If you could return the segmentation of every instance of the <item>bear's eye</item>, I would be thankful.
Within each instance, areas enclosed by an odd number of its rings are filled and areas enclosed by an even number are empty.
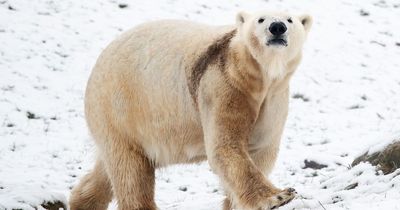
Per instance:
[[[291,18],[289,18],[286,20],[290,23],[292,23],[293,22]]]
[[[260,24],[264,22],[265,19],[264,18],[260,18],[259,20],[258,18],[258,23],[260,23]]]

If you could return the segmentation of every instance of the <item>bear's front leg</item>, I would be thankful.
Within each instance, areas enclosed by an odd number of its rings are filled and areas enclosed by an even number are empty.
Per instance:
[[[222,91],[215,91],[211,94],[206,94],[200,97],[199,104],[199,108],[204,134],[204,138],[208,161],[211,167],[220,178],[226,190],[233,200],[233,205],[240,209],[248,210],[271,209],[278,207],[287,203],[293,199],[295,195],[294,189],[279,190],[264,176],[260,169],[256,167],[248,152],[247,147],[250,135],[258,114],[257,109],[253,107],[247,96],[236,89],[225,89]]]

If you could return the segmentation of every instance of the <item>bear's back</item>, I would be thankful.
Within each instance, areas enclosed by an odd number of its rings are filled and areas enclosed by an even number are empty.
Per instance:
[[[166,21],[156,21],[140,25],[124,33],[115,40],[103,51],[98,60],[88,83],[85,101],[87,120],[92,132],[98,127],[102,127],[106,124],[110,123],[121,132],[128,132],[130,136],[134,136],[141,140],[142,145],[148,153],[155,153],[151,156],[161,156],[168,157],[170,153],[160,148],[151,150],[153,144],[161,139],[166,144],[171,141],[178,142],[182,150],[175,150],[173,159],[178,160],[186,156],[185,145],[202,145],[202,134],[200,120],[188,89],[187,78],[187,72],[214,41],[233,29],[233,26],[209,26],[187,21],[164,20]],[[199,147],[196,153],[203,154],[203,148]]]

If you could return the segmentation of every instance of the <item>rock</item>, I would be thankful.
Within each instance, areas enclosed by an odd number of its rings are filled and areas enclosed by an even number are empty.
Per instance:
[[[310,100],[310,99],[302,94],[298,93],[295,94],[291,97],[294,99],[300,99],[304,101],[305,102],[311,101]]]
[[[47,202],[46,202],[41,205],[44,209],[51,210],[67,209],[66,206],[68,206],[61,201],[49,201]]]
[[[185,192],[187,191],[187,187],[183,186],[181,186],[180,185],[179,190]]]
[[[40,118],[33,113],[34,112],[27,111],[26,114],[27,118],[30,119],[38,119]]]
[[[128,4],[121,3],[117,6],[119,6],[119,8],[123,9],[128,7]]]
[[[369,16],[370,14],[370,13],[366,11],[361,9],[359,12],[361,16]]]
[[[13,6],[9,5],[8,8],[8,9],[12,11],[16,11],[16,10]]]
[[[310,161],[306,159],[307,160],[304,160],[305,167],[304,165],[303,169],[309,168],[314,169],[320,169],[328,167],[326,166],[328,165],[318,163],[312,160]]]
[[[376,152],[372,154],[370,154],[367,152],[362,155],[358,157],[353,161],[352,166],[354,166],[360,163],[361,162],[368,162],[375,166],[380,170],[382,170],[385,175],[393,172],[397,169],[400,168],[400,141],[397,141],[387,146],[381,151]]]
[[[351,184],[345,187],[344,190],[350,190],[355,189],[358,185],[358,183],[355,183]]]

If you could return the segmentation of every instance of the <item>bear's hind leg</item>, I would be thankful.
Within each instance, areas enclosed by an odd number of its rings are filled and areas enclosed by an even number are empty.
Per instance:
[[[223,204],[223,208],[221,209],[226,210],[231,210],[233,209],[232,202],[229,195],[225,195],[227,196],[224,200]]]
[[[112,198],[112,192],[111,185],[109,181],[108,177],[104,169],[103,164],[100,160],[97,160],[96,164],[93,170],[89,173],[83,177],[79,184],[75,187],[71,193],[70,200],[70,210],[107,210],[108,205]]]
[[[133,140],[134,139],[118,136],[120,137],[108,138],[104,145],[103,152],[105,165],[111,181],[113,191],[117,201],[119,210],[156,210],[156,206],[154,200],[155,170],[154,165],[147,157],[142,147]]]

